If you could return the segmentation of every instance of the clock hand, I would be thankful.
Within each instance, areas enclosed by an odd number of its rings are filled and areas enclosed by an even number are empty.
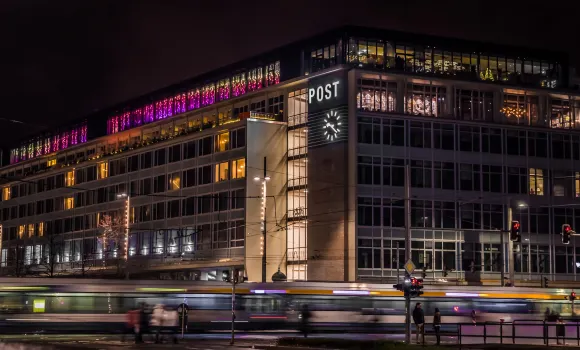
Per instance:
[[[338,131],[331,125],[330,128],[332,128],[333,131],[336,132]]]

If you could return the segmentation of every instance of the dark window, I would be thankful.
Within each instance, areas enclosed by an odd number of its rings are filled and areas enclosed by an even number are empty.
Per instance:
[[[153,193],[165,192],[166,190],[166,177],[165,175],[162,175],[155,177],[153,187]]]
[[[133,155],[135,156],[128,157],[127,161],[128,163],[128,172],[132,172],[140,170],[139,169],[139,165],[138,160],[139,162],[139,156],[137,155]]]
[[[239,189],[231,192],[231,208],[234,209],[240,209],[245,207],[245,196],[244,189]]]
[[[76,184],[80,184],[86,182],[85,173],[85,169],[77,169],[75,173],[75,178]]]
[[[212,204],[213,200],[212,196],[206,195],[205,196],[201,196],[197,198],[198,200],[197,208],[199,214],[210,213],[212,208]]]
[[[245,141],[246,137],[245,128],[242,128],[234,130],[231,133],[231,145],[232,149],[238,148],[245,147]]]
[[[209,136],[209,137],[202,138],[200,141],[200,146],[199,155],[202,156],[211,154],[213,151],[213,137]]]
[[[143,195],[148,195],[152,193],[152,180],[151,178],[141,179],[141,184],[140,193]]]
[[[55,176],[55,188],[60,188],[64,187],[64,174],[59,174]]]
[[[140,169],[146,169],[151,168],[152,164],[152,152],[148,152],[141,154],[140,157],[141,162],[140,165]]]
[[[185,187],[189,187],[196,186],[196,177],[197,169],[193,168],[193,169],[184,170],[183,172],[182,181],[182,186]]]
[[[184,148],[184,159],[188,159],[195,158],[196,156],[197,140],[196,140],[185,143],[183,146]]]
[[[96,166],[91,166],[86,168],[86,176],[87,182],[93,181],[96,180],[96,176],[97,172]]]
[[[187,216],[194,215],[195,213],[195,197],[188,197],[188,198],[182,200],[182,216]]]
[[[181,149],[182,145],[181,144],[177,144],[179,145],[176,145],[169,147],[169,162],[177,162],[181,160]]]
[[[208,184],[212,182],[212,167],[211,165],[207,165],[199,168],[198,180],[200,185]]]
[[[166,149],[164,148],[153,151],[155,154],[155,166],[157,166],[164,165],[166,162]]]
[[[180,206],[180,200],[174,200],[167,202],[167,217],[170,218],[179,217],[180,215],[180,209],[179,204]]]
[[[215,196],[214,201],[214,211],[225,211],[229,209],[229,192],[220,192]]]
[[[153,204],[153,220],[157,220],[164,219],[165,217],[165,202],[161,202]]]

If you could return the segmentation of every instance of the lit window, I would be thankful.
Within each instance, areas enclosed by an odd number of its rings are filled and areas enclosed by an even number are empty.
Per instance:
[[[66,173],[66,177],[65,179],[67,188],[75,185],[75,172],[74,170]]]
[[[27,227],[28,225],[27,229],[27,233],[28,237],[33,237],[34,235],[34,224],[28,224]]]
[[[215,182],[224,181],[228,180],[229,170],[229,162],[223,162],[215,165]]]
[[[180,176],[179,173],[173,173],[168,176],[169,180],[169,190],[177,190],[181,188]]]
[[[73,209],[74,207],[74,197],[65,197],[64,200],[64,206],[65,210]]]
[[[24,237],[25,229],[25,225],[19,225],[18,230],[18,235],[19,239],[22,239]]]
[[[39,238],[44,236],[45,227],[45,223],[43,222],[39,222],[38,224],[38,228],[37,230]]]
[[[575,175],[575,195],[576,197],[580,197],[580,172],[576,172]]]
[[[55,159],[51,159],[47,161],[47,167],[50,167],[56,165],[57,159],[56,161],[56,157]]]
[[[6,187],[2,189],[2,200],[6,201],[11,199],[11,189],[10,187]]]
[[[218,135],[217,136],[217,145],[216,143],[217,152],[221,152],[225,151],[229,149],[229,132],[224,132]]]
[[[108,163],[106,162],[102,162],[97,165],[97,179],[103,179],[108,177]]]
[[[534,195],[544,195],[544,184],[543,171],[542,169],[538,169],[530,168],[529,173],[529,194]]]
[[[245,176],[246,169],[245,168],[245,158],[240,158],[242,159],[233,160],[232,162],[231,177],[233,179],[237,179],[244,178]]]

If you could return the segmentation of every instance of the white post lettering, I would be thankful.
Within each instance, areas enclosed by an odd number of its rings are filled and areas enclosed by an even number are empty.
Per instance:
[[[334,81],[332,85],[334,86],[334,97],[337,97],[338,96],[338,92],[337,89],[338,85],[340,82],[341,81],[336,81],[335,83]]]
[[[326,84],[325,89],[325,98],[326,100],[330,100],[332,98],[331,85],[332,84]]]
[[[317,96],[317,100],[318,102],[322,102],[323,98],[323,88],[324,87],[321,86],[317,87],[316,96]]]
[[[308,93],[309,97],[309,105],[312,101],[312,99],[315,95],[315,90],[314,88],[310,88]]]

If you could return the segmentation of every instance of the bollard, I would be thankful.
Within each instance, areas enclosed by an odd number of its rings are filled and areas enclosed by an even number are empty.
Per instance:
[[[515,344],[515,335],[516,331],[515,326],[515,322],[512,322],[512,343]]]
[[[580,346],[580,334],[579,336],[580,327],[577,321],[576,323],[577,331],[576,335],[577,333],[577,338],[578,346]]]
[[[500,343],[503,344],[503,327],[504,319],[500,319]]]
[[[462,345],[462,339],[461,324],[458,324],[458,335],[459,349],[461,349]]]
[[[486,325],[484,322],[483,326],[484,324],[484,344],[486,344],[486,335],[487,331],[486,329]]]

